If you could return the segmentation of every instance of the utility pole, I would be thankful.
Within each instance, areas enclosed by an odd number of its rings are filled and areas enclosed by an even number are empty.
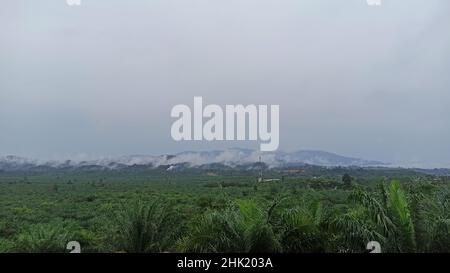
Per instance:
[[[259,182],[263,182],[263,167],[261,157],[260,155],[259,157],[260,173],[259,178]]]

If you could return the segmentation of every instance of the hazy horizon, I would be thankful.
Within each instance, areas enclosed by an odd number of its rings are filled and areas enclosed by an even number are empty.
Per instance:
[[[18,0],[2,3],[0,17],[0,155],[15,155],[33,158],[61,158],[116,156],[138,154],[169,154],[190,150],[217,150],[235,147],[257,149],[259,142],[240,141],[218,142],[174,142],[169,134],[172,121],[170,110],[176,104],[193,105],[193,96],[202,96],[206,104],[280,104],[280,151],[317,150],[370,160],[431,167],[450,167],[450,65],[449,0],[382,0],[381,7],[369,7],[365,0],[310,0],[298,1],[254,0],[206,1],[157,0],[151,1],[81,0],[81,6],[73,7],[67,5],[65,0]]]
[[[34,161],[43,164],[54,162],[63,162],[69,160],[77,163],[84,162],[93,162],[105,160],[112,160],[110,161],[120,160],[125,158],[144,157],[156,157],[170,155],[180,155],[194,153],[200,154],[206,152],[216,152],[227,153],[231,150],[245,150],[250,151],[254,154],[260,155],[262,162],[270,161],[272,159],[271,154],[276,153],[287,154],[301,152],[324,153],[336,156],[341,156],[347,158],[352,158],[357,160],[361,160],[369,162],[373,161],[374,162],[383,163],[380,165],[375,164],[371,166],[380,166],[392,168],[420,168],[431,169],[440,168],[449,169],[448,165],[432,162],[393,162],[381,161],[371,158],[358,157],[347,154],[339,154],[332,151],[316,150],[307,149],[286,151],[278,149],[277,151],[269,152],[262,152],[257,149],[234,147],[229,147],[222,149],[213,149],[185,150],[172,153],[161,153],[157,154],[153,153],[128,154],[114,155],[95,155],[83,153],[68,155],[64,155],[44,157],[33,157],[21,155],[8,154],[6,155],[0,154],[0,159],[8,157],[18,157],[22,159]],[[228,158],[229,161],[239,162],[239,158]],[[255,157],[254,163],[258,161],[258,157]],[[316,165],[322,166],[320,163]],[[211,163],[217,163],[215,161]]]

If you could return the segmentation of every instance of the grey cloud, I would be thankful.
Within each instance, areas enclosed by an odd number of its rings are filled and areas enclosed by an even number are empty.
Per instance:
[[[154,154],[194,149],[214,149],[240,145],[236,143],[174,143],[170,137],[170,108],[177,103],[192,104],[194,95],[202,95],[206,103],[229,104],[280,104],[281,114],[280,149],[319,149],[354,156],[392,162],[425,162],[442,166],[450,163],[450,113],[449,72],[450,64],[449,3],[445,0],[384,0],[382,7],[368,7],[364,0],[311,0],[307,1],[245,0],[220,1],[200,0],[111,1],[103,0],[82,0],[81,7],[68,7],[64,1],[49,1],[16,0],[3,3],[0,13],[0,153],[40,157],[62,156],[81,153],[97,155]],[[245,142],[241,146],[257,148],[257,143]]]

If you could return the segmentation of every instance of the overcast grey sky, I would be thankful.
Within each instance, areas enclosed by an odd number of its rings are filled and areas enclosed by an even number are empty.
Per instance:
[[[170,138],[170,111],[173,105],[182,103],[192,105],[194,95],[202,95],[206,104],[280,104],[280,150],[317,149],[348,155],[391,162],[424,163],[429,166],[450,166],[450,0],[382,0],[382,7],[370,7],[363,0],[83,0],[80,7],[70,7],[62,0],[1,0],[0,15],[0,155],[10,154],[42,158],[138,154],[157,154],[196,149],[210,149],[241,146],[258,149],[259,143],[219,142],[212,143],[176,142]]]

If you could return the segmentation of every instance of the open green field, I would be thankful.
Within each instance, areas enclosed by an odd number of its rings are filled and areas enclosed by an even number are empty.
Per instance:
[[[379,241],[383,252],[450,252],[450,179],[420,174],[405,170],[350,170],[342,169],[323,171],[317,173],[298,170],[293,172],[281,171],[268,172],[266,176],[280,180],[257,182],[257,173],[242,171],[186,171],[174,173],[136,168],[124,170],[92,171],[0,172],[0,252],[66,252],[67,241],[79,241],[83,252],[279,252],[289,253],[310,252],[365,252],[368,241]]]

